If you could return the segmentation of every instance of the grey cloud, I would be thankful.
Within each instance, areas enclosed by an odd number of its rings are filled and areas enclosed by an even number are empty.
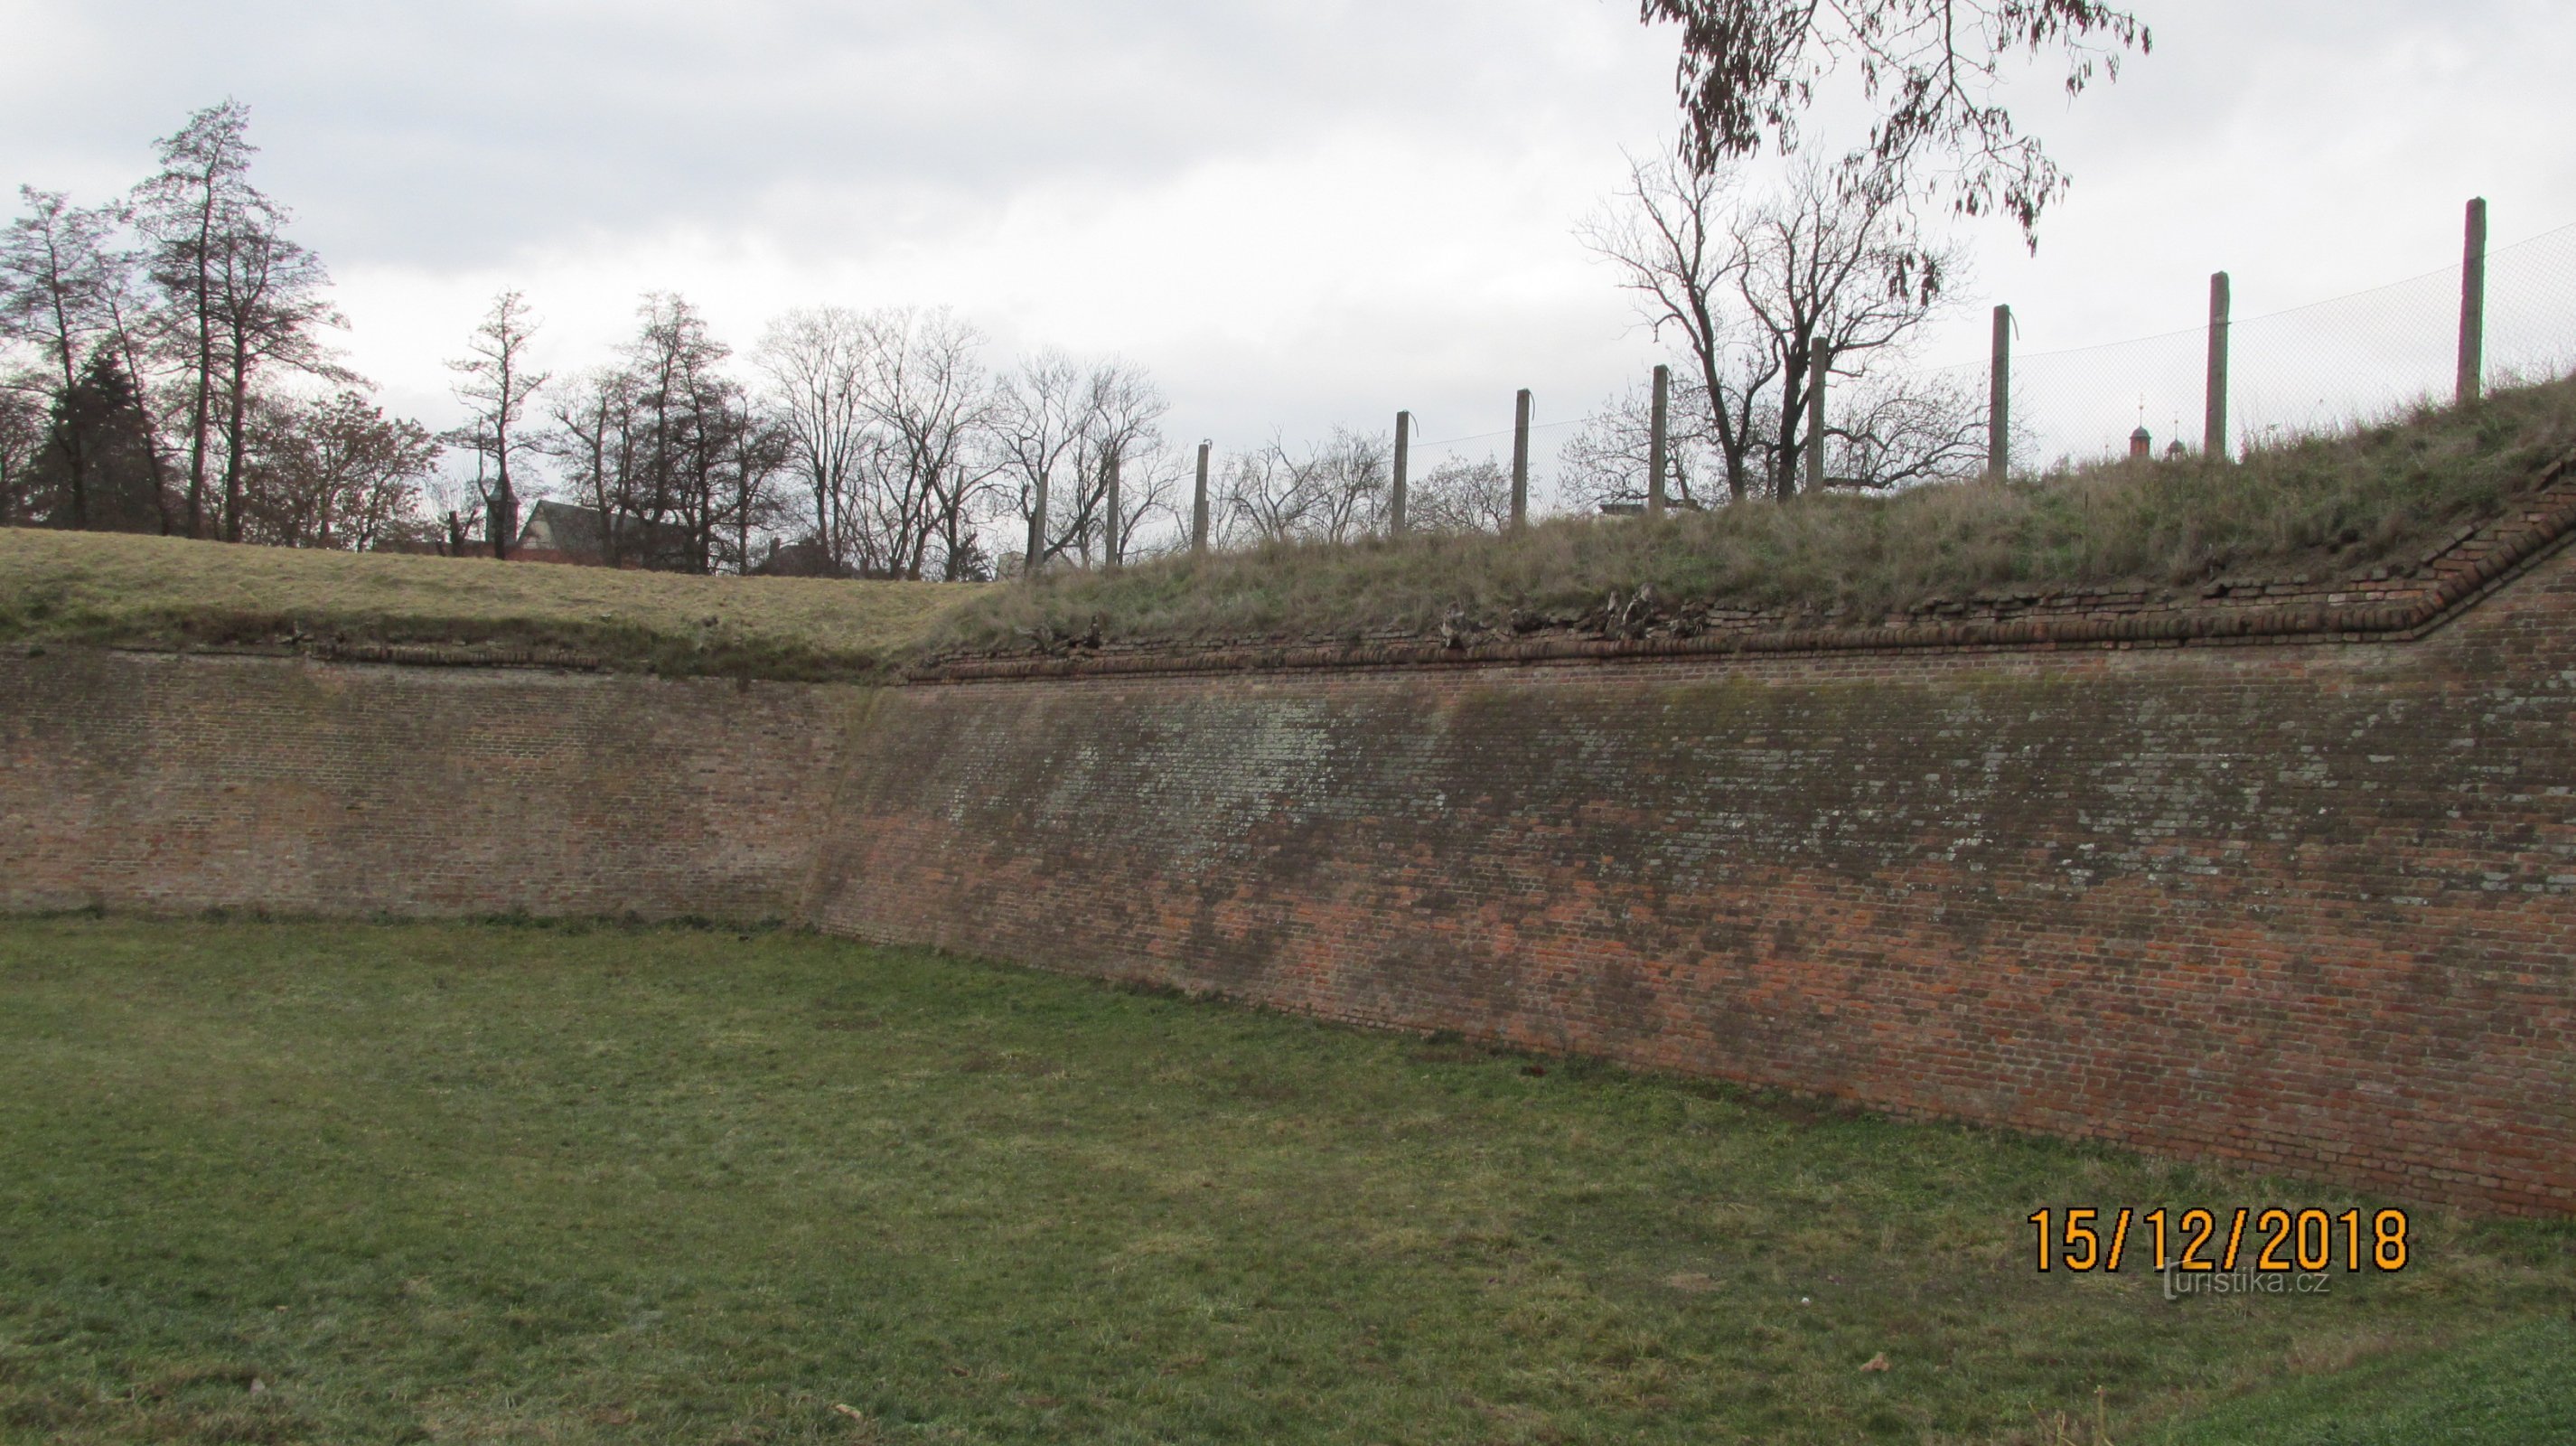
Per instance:
[[[189,0],[114,0],[41,8],[138,82],[106,95],[90,75],[27,73],[0,104],[0,129],[38,143],[11,148],[29,162],[97,174],[99,149],[136,157],[189,110],[229,94],[252,103],[267,185],[304,215],[307,237],[326,252],[435,265],[489,264],[524,246],[649,227],[731,228],[816,187],[845,198],[861,228],[896,220],[908,199],[986,206],[1031,181],[1122,183],[1198,162],[1299,146],[1323,128],[1383,125],[1419,129],[1473,114],[1478,144],[1504,148],[1592,99],[1564,91],[1563,65],[1532,38],[1556,27],[1551,0],[1499,4],[1205,3],[1142,0],[1080,5],[1017,0],[858,5],[789,0],[734,5],[543,3],[317,5],[301,0],[209,6]],[[1494,95],[1527,95],[1498,125]]]

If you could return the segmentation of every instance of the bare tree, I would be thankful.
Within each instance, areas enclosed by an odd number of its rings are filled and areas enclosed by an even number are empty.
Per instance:
[[[1089,382],[1090,439],[1096,459],[1092,485],[1078,514],[1084,521],[1096,517],[1098,526],[1080,534],[1086,538],[1098,532],[1104,561],[1120,561],[1143,516],[1146,498],[1124,488],[1131,464],[1148,463],[1163,447],[1159,423],[1169,406],[1161,390],[1142,369],[1119,361],[1095,367]],[[1111,469],[1117,468],[1122,482],[1121,515],[1114,520],[1108,516],[1108,481]],[[1139,477],[1150,474],[1148,466],[1136,469]],[[1087,540],[1082,546],[1087,561],[1090,547]]]
[[[1088,535],[1080,525],[1084,505],[1077,485],[1074,499],[1075,526],[1057,530],[1052,520],[1069,486],[1078,478],[1092,429],[1092,407],[1095,391],[1079,366],[1066,354],[1049,348],[1023,360],[1017,371],[997,383],[990,421],[991,440],[999,456],[1015,513],[1026,526],[1025,562],[1042,566]]]
[[[499,294],[469,340],[469,355],[446,363],[455,376],[454,395],[472,412],[468,426],[451,434],[450,439],[490,461],[493,483],[486,507],[488,538],[495,558],[507,558],[517,527],[520,497],[511,472],[513,459],[542,450],[543,433],[526,425],[529,406],[551,376],[532,367],[528,354],[537,325],[522,294],[512,289]]]
[[[640,332],[626,348],[632,380],[636,428],[629,460],[637,475],[620,488],[639,535],[639,558],[646,567],[701,572],[713,569],[712,540],[718,521],[714,492],[735,397],[719,369],[730,349],[714,338],[702,314],[682,296],[652,292],[639,304]],[[613,530],[622,519],[613,516],[604,523]]]
[[[317,256],[279,234],[277,227],[288,218],[282,208],[268,207],[247,216],[240,228],[228,234],[222,262],[219,318],[223,373],[226,386],[224,420],[225,460],[221,534],[226,541],[240,541],[243,516],[248,415],[255,381],[268,370],[283,369],[346,384],[358,379],[329,356],[316,335],[317,328],[346,326],[344,321],[320,294],[328,278]]]
[[[1485,532],[1499,534],[1508,529],[1511,515],[1511,483],[1509,471],[1498,459],[1491,456],[1473,460],[1455,460],[1439,465],[1408,486],[1408,526],[1419,531],[1455,533]]]
[[[793,466],[798,444],[786,419],[764,408],[723,366],[731,354],[685,297],[653,292],[640,302],[638,334],[622,347],[624,365],[587,373],[556,392],[548,414],[553,426],[531,439],[557,461],[565,489],[583,505],[550,518],[554,546],[611,565],[706,573],[751,569],[756,537],[771,537],[792,518],[778,481]],[[478,495],[497,496],[490,457],[479,452]]]
[[[1180,495],[1183,481],[1194,473],[1194,461],[1170,446],[1158,435],[1122,456],[1122,501],[1113,543],[1118,558],[1130,561],[1186,543]],[[1153,538],[1168,524],[1158,544]]]
[[[1222,495],[1224,535],[1234,542],[1268,542],[1292,540],[1352,541],[1377,529],[1383,519],[1390,483],[1391,442],[1383,436],[1337,429],[1329,439],[1292,454],[1280,439],[1253,453],[1236,458],[1227,475]]]
[[[2006,61],[2057,50],[2066,60],[2063,88],[2071,99],[2100,74],[2114,79],[2126,51],[2150,52],[2152,34],[2131,15],[2095,0],[1640,0],[1643,19],[1678,23],[1684,44],[1676,79],[1689,129],[1685,150],[1691,169],[1704,174],[1773,142],[1783,154],[1799,148],[1801,119],[1836,69],[1853,66],[1870,116],[1868,135],[1842,167],[1846,175],[1893,174],[1929,194],[1944,194],[1956,212],[1973,216],[2001,209],[2031,238],[2041,211],[2066,189],[2067,178],[1996,97]]]
[[[785,440],[788,463],[810,500],[814,541],[838,567],[865,567],[862,548],[865,489],[878,474],[882,440],[872,429],[864,391],[872,333],[864,317],[841,307],[794,309],[771,323],[754,356],[766,383],[765,398]]]
[[[788,472],[796,449],[791,430],[781,417],[747,404],[731,429],[725,479],[726,495],[724,510],[732,531],[727,561],[737,572],[749,574],[753,567],[753,540],[755,532],[769,533],[788,520],[792,509],[777,480]]]
[[[136,188],[132,202],[135,219],[147,242],[151,274],[169,314],[161,333],[177,354],[186,376],[185,450],[188,461],[186,511],[188,536],[203,536],[211,444],[218,421],[216,388],[223,371],[222,328],[226,286],[226,262],[240,229],[256,223],[267,202],[248,182],[248,161],[257,149],[247,142],[248,107],[230,100],[192,115],[185,126],[156,145],[161,169]]]
[[[990,461],[969,454],[993,406],[992,390],[977,357],[982,335],[948,311],[895,308],[873,314],[864,393],[870,421],[887,439],[890,465],[879,489],[873,522],[890,543],[891,561],[902,577],[922,578],[934,540],[953,556],[971,532],[976,505],[997,474]]]
[[[1559,484],[1568,499],[1584,509],[1642,507],[1648,499],[1652,452],[1651,385],[1640,381],[1590,415],[1559,452]],[[1724,464],[1716,454],[1710,432],[1713,416],[1703,384],[1676,370],[1668,414],[1667,489],[1669,500],[1682,507],[1699,507],[1707,501],[1699,490],[1710,476],[1724,477]]]
[[[39,356],[38,389],[67,397],[73,392],[92,350],[104,341],[113,322],[109,300],[121,263],[110,246],[116,222],[113,213],[73,208],[64,194],[21,187],[20,196],[28,211],[0,235],[0,339],[26,345]],[[89,463],[83,429],[67,426],[47,427],[46,444],[55,452],[68,488],[61,508],[62,524],[77,528],[90,526]]]
[[[1629,187],[1615,212],[1596,217],[1578,230],[1590,248],[1619,267],[1623,285],[1637,296],[1640,311],[1658,336],[1667,325],[1679,330],[1698,371],[1708,424],[1721,456],[1731,499],[1742,500],[1750,488],[1749,459],[1755,448],[1752,406],[1730,406],[1756,397],[1779,376],[1769,348],[1739,348],[1743,317],[1730,309],[1731,298],[1741,290],[1747,263],[1744,246],[1728,231],[1733,173],[1687,171],[1664,163],[1631,162]]]
[[[336,382],[355,379],[333,361],[315,334],[320,328],[344,324],[321,294],[328,277],[317,256],[282,235],[289,214],[249,183],[248,107],[229,101],[196,113],[181,130],[157,144],[161,169],[136,188],[129,211],[147,241],[147,262],[167,317],[155,332],[176,351],[186,378],[187,518],[190,535],[206,535],[210,467],[218,441],[223,455],[222,493],[214,526],[219,536],[239,540],[246,436],[253,389],[264,372],[285,368]]]
[[[360,393],[344,392],[327,399],[305,402],[262,399],[254,402],[250,436],[246,540],[290,547],[367,550],[391,535],[419,530],[421,488],[435,467],[441,448],[425,427],[407,419],[390,418]]]
[[[1307,500],[1300,489],[1298,477],[1288,465],[1283,448],[1276,440],[1270,445],[1230,458],[1217,485],[1215,529],[1223,543],[1236,546],[1292,540],[1302,535]]]
[[[549,454],[558,461],[564,482],[597,520],[601,535],[595,540],[598,563],[615,568],[628,562],[632,530],[620,524],[635,512],[636,381],[632,373],[623,368],[605,366],[575,380],[569,393],[558,388],[548,410],[553,426],[546,438]]]
[[[1982,385],[1957,379],[1938,380],[1881,370],[1839,393],[1825,439],[1827,484],[1874,490],[1896,489],[1928,481],[1960,480],[1982,474],[1988,461],[1988,399]]]
[[[128,255],[112,270],[103,301],[109,327],[106,343],[126,378],[131,382],[144,442],[143,455],[157,531],[165,537],[175,531],[174,497],[164,445],[163,414],[157,402],[156,364],[170,356],[168,325],[172,319],[138,289],[149,282],[137,269],[137,258]]]
[[[1587,243],[1617,266],[1651,327],[1678,329],[1689,349],[1705,401],[1705,426],[1724,467],[1731,501],[1745,498],[1762,463],[1775,499],[1792,496],[1805,449],[1809,361],[1821,352],[1837,376],[1861,377],[1883,352],[1892,358],[1935,311],[1953,263],[1950,253],[1922,241],[1890,176],[1856,183],[1801,166],[1778,194],[1752,203],[1738,201],[1732,173],[1694,173],[1671,163],[1636,163],[1619,210],[1582,228]]]

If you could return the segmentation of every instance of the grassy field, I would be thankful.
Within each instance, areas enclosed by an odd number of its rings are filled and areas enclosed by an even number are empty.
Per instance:
[[[2379,565],[2410,566],[2461,522],[2492,517],[2544,467],[2576,450],[2576,378],[2502,391],[2472,408],[2428,408],[2382,425],[2258,452],[2235,464],[2124,462],[2012,481],[1928,486],[1887,497],[1835,494],[1658,519],[1574,517],[1539,523],[1520,536],[1418,536],[1338,546],[1280,544],[1246,552],[1170,558],[1115,573],[1054,572],[1034,586],[991,590],[943,622],[936,646],[959,653],[1028,648],[1030,636],[1082,637],[1097,627],[1104,641],[1325,640],[1376,635],[1434,636],[1453,614],[1490,629],[1522,611],[1539,625],[1575,625],[1609,598],[1651,588],[1667,612],[1686,605],[1802,609],[1817,618],[1876,619],[1927,600],[2082,586],[2194,587],[2213,577],[2358,576]]]
[[[2097,1408],[2111,1442],[2534,1442],[2567,1413],[2576,1226],[2419,1217],[2415,1266],[2308,1297],[2165,1300],[2154,1275],[2036,1275],[2024,1215],[2046,1203],[2341,1201],[2336,1193],[1963,1128],[1905,1125],[1571,1061],[1543,1061],[797,934],[478,926],[344,926],[67,919],[0,921],[0,1439],[16,1442],[2093,1442]],[[2485,1420],[2461,1435],[2386,1426],[2447,1399]]]
[[[240,546],[153,537],[0,528],[0,640],[164,644],[265,644],[300,634],[313,639],[570,650],[622,669],[800,678],[868,677],[912,646],[941,613],[969,599],[976,588],[923,583],[708,577],[407,555],[361,554]]]
[[[2433,1443],[2469,1443],[2523,1446],[2576,1442],[2576,1322],[2554,1317],[2536,1320],[2450,1350],[2401,1352],[2333,1375],[2303,1379],[2221,1403],[2192,1420],[2175,1423],[2143,1446],[2429,1446]]]

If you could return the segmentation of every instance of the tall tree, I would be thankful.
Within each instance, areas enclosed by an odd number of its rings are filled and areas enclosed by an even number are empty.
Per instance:
[[[873,465],[881,441],[871,429],[864,391],[870,330],[864,318],[843,307],[793,309],[772,323],[755,352],[755,361],[765,380],[765,401],[777,420],[787,446],[787,460],[807,494],[812,508],[813,540],[834,565],[857,569],[868,566],[862,555],[864,491],[877,469]]]
[[[29,347],[39,356],[44,388],[58,398],[68,398],[77,389],[84,364],[107,337],[112,319],[108,300],[121,264],[110,245],[116,223],[113,212],[73,208],[64,194],[21,187],[20,195],[27,212],[0,235],[0,337]],[[50,426],[47,439],[65,483],[62,526],[90,526],[90,458],[84,449],[88,433],[77,426]]]
[[[496,558],[507,558],[516,533],[520,499],[512,473],[512,461],[543,448],[543,435],[527,424],[529,407],[551,376],[532,367],[528,352],[538,325],[521,293],[512,289],[499,294],[469,340],[467,356],[446,363],[456,375],[454,394],[472,413],[468,426],[453,435],[455,440],[488,460],[494,480],[486,506],[488,539]]]
[[[136,271],[135,258],[128,256],[112,270],[104,301],[108,324],[106,343],[127,378],[133,383],[134,402],[147,443],[144,459],[149,478],[157,532],[166,536],[174,532],[174,490],[170,482],[163,417],[155,396],[159,386],[155,374],[156,361],[169,356],[164,325],[168,320],[139,289],[149,282]]]
[[[724,563],[736,572],[749,574],[753,566],[753,533],[773,529],[789,519],[791,507],[777,480],[789,471],[796,447],[789,430],[779,417],[746,402],[730,430],[724,472],[723,520],[732,533],[726,540]]]
[[[893,540],[893,563],[901,576],[923,578],[933,542],[940,542],[952,558],[971,529],[975,507],[997,474],[991,461],[971,455],[993,410],[993,392],[978,358],[982,335],[945,309],[893,308],[873,314],[864,391],[871,421],[889,443],[891,489],[880,489],[878,524]],[[943,558],[943,572],[955,567]]]
[[[193,114],[181,129],[155,145],[161,169],[136,187],[132,200],[135,223],[148,244],[147,262],[168,314],[164,331],[185,377],[186,528],[189,536],[204,536],[206,487],[217,416],[218,383],[223,371],[222,322],[225,304],[227,261],[240,230],[256,223],[267,202],[248,182],[248,163],[257,150],[247,141],[248,107],[230,100]]]
[[[1812,166],[1799,167],[1777,194],[1751,201],[1739,196],[1734,172],[1694,172],[1670,162],[1637,163],[1617,210],[1585,227],[1585,240],[1616,267],[1652,328],[1677,328],[1691,355],[1706,408],[1705,431],[1723,463],[1731,500],[1741,501],[1763,471],[1776,498],[1792,496],[1806,448],[1810,362],[1821,352],[1837,375],[1860,376],[1883,353],[1895,355],[1934,312],[1953,263],[1949,252],[1920,238],[1893,177],[1882,175],[1859,184]]]
[[[1142,368],[1116,359],[1087,365],[1049,349],[1031,357],[997,386],[987,427],[1011,496],[1004,506],[1029,526],[1029,543],[1041,562],[1069,556],[1086,564],[1113,551],[1123,558],[1151,521],[1170,511],[1170,495],[1178,479],[1159,426],[1170,407],[1157,383]],[[1115,539],[1110,536],[1106,503],[1112,458],[1119,469],[1122,499]]]
[[[242,541],[249,417],[255,383],[267,371],[280,368],[345,384],[358,379],[330,357],[316,334],[320,327],[346,324],[320,294],[328,279],[317,256],[279,234],[276,227],[286,219],[284,211],[271,208],[246,218],[244,226],[227,236],[221,275],[220,339],[225,389],[223,399],[224,469],[220,534],[225,541]]]
[[[635,375],[624,367],[603,367],[578,378],[569,394],[559,388],[548,407],[553,427],[547,443],[562,470],[561,479],[595,517],[601,530],[595,544],[595,562],[617,568],[629,561],[633,530],[625,521],[635,513],[636,445],[638,424]]]
[[[731,350],[712,335],[703,315],[681,295],[652,292],[639,304],[640,330],[626,351],[633,382],[636,423],[635,479],[625,488],[639,538],[641,559],[647,567],[704,572],[710,569],[709,538],[715,521],[711,499],[713,477],[725,439],[726,383],[719,368]]]
[[[167,313],[160,331],[185,378],[186,515],[189,534],[239,540],[247,429],[254,386],[264,372],[282,367],[334,380],[350,380],[319,343],[317,329],[342,324],[321,293],[328,277],[317,257],[282,234],[290,215],[249,181],[248,107],[230,100],[197,113],[155,148],[161,168],[134,191],[130,211],[147,244],[146,261]],[[222,449],[221,489],[213,518],[207,517],[210,474],[218,444]]]
[[[1142,369],[1123,362],[1109,362],[1093,371],[1089,403],[1097,462],[1103,559],[1114,562],[1124,558],[1129,543],[1150,504],[1145,491],[1128,491],[1125,485],[1131,466],[1140,481],[1152,477],[1151,461],[1162,451],[1161,419],[1170,408],[1161,390]],[[1108,480],[1113,468],[1121,481],[1120,516],[1108,517]]]
[[[1784,154],[1799,148],[1804,117],[1834,73],[1849,65],[1870,119],[1866,136],[1849,154],[1846,174],[1900,176],[1907,189],[1943,196],[1959,214],[2005,213],[2033,240],[2039,215],[2066,187],[2067,179],[2035,137],[2023,133],[1998,95],[2009,61],[2056,52],[2064,58],[2063,90],[2071,99],[2100,75],[2115,79],[2125,52],[2149,53],[2153,35],[2132,15],[2095,0],[1640,0],[1643,20],[1678,24],[1683,38],[1676,80],[1687,123],[1686,160],[1703,174],[1772,143]]]
[[[1088,536],[1086,506],[1077,483],[1086,446],[1092,434],[1092,402],[1098,391],[1071,358],[1051,348],[1024,359],[1017,371],[997,384],[991,420],[992,439],[1016,494],[1012,508],[1027,527],[1027,557],[1041,566]],[[1072,487],[1070,516],[1061,528],[1052,519],[1067,507],[1067,487]]]

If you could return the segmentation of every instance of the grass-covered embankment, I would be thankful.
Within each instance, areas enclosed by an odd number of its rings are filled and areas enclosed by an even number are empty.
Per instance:
[[[2400,1351],[2330,1374],[2307,1376],[2224,1401],[2147,1437],[2136,1446],[2491,1446],[2576,1442],[2576,1321],[2552,1315],[2447,1349]]]
[[[1874,621],[1934,600],[2098,588],[2188,589],[2211,578],[2325,578],[2405,570],[2462,525],[2498,517],[2550,464],[2576,452],[2576,378],[2502,391],[2471,408],[2427,408],[2385,424],[2263,451],[2235,463],[2116,463],[2012,481],[1941,484],[1889,496],[1828,495],[1648,519],[1565,516],[1516,535],[1426,535],[1164,557],[1115,572],[1066,570],[1003,586],[687,576],[461,559],[250,548],[137,537],[0,529],[0,645],[59,642],[138,646],[330,643],[572,652],[618,670],[803,679],[870,679],[924,658],[1057,650],[1074,641],[1148,647],[1440,637],[1450,632],[1580,630],[1596,625],[1606,599],[1649,596],[1648,619],[1703,609],[1775,610],[1807,621]]]
[[[2494,517],[2548,465],[2576,450],[2576,378],[2502,391],[2469,408],[2427,407],[2390,423],[2256,452],[2238,462],[2119,462],[1999,483],[1976,481],[1922,487],[1891,496],[1833,494],[1649,519],[1572,517],[1542,521],[1518,536],[1414,536],[1341,545],[1283,544],[1201,558],[1171,557],[1113,573],[1066,571],[979,597],[941,624],[934,646],[949,654],[1025,651],[1036,641],[1097,636],[1104,643],[1186,644],[1437,636],[1453,618],[1485,627],[1574,625],[1608,598],[1651,588],[1657,605],[1789,610],[1817,618],[1873,620],[1930,600],[2095,587],[2187,588],[2216,577],[2351,576],[2414,563],[2463,523]]]
[[[870,678],[911,649],[937,617],[970,597],[973,588],[927,583],[714,577],[457,558],[253,547],[125,535],[0,528],[0,643],[171,646],[261,645],[286,642],[446,646],[485,651],[546,650],[585,654],[611,669],[803,679]]]
[[[2060,1416],[2091,1423],[2098,1397],[2121,1446],[2252,1385],[2414,1410],[2404,1390],[2344,1396],[2299,1378],[2451,1346],[2462,1400],[2524,1381],[2576,1288],[2568,1225],[2418,1218],[2414,1265],[2395,1278],[2335,1278],[2329,1295],[2166,1301],[2152,1272],[2036,1274],[2025,1216],[2041,1204],[2342,1202],[2340,1193],[1963,1128],[1888,1123],[1569,1061],[1539,1060],[798,935],[562,928],[277,925],[58,920],[0,922],[0,1440],[61,1443],[240,1441],[1675,1442],[2035,1441]],[[2505,1446],[2565,1392],[2442,1440]]]

